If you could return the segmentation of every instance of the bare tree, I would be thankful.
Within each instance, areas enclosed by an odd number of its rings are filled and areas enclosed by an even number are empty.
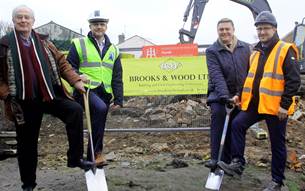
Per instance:
[[[11,31],[12,31],[13,27],[13,25],[11,23],[3,21],[0,21],[0,37],[4,36],[6,34]]]

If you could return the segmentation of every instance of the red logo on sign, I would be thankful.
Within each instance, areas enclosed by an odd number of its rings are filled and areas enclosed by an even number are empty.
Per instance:
[[[148,46],[144,46],[142,49],[142,57],[146,58],[161,57],[175,57],[194,56],[198,56],[198,45],[196,44],[177,44],[175,45],[166,45]]]

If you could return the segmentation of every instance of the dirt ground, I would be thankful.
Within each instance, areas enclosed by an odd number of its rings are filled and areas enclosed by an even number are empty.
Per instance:
[[[154,133],[111,133],[107,132],[105,136],[105,152],[109,160],[109,164],[105,169],[107,178],[108,188],[111,191],[145,191],[149,190],[156,191],[195,191],[204,190],[205,182],[209,171],[203,166],[204,160],[207,160],[209,156],[209,132]],[[67,140],[63,124],[55,118],[49,116],[45,118],[42,126],[39,144],[39,167],[37,175],[37,190],[42,191],[64,190],[67,191],[82,191],[86,190],[86,186],[83,172],[78,169],[70,169],[66,167],[66,158]],[[270,179],[270,165],[271,155],[268,140],[257,140],[249,133],[247,140],[247,159],[249,163],[245,172],[241,179],[237,179],[225,177],[222,186],[222,190],[226,191],[233,190],[250,191],[261,190]],[[20,182],[16,158],[11,158],[0,162],[0,191],[12,191],[20,189]],[[298,157],[305,154],[304,148],[305,140],[305,129],[303,123],[294,121],[289,123],[287,135],[287,142],[289,153],[296,153]],[[286,179],[286,185],[284,190],[296,191],[301,190],[305,191],[305,176],[304,159],[297,161],[300,162],[300,167],[295,170],[288,169],[292,165],[287,162]]]

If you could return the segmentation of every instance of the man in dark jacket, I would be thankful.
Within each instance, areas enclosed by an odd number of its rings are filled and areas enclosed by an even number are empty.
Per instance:
[[[267,11],[263,11],[257,17],[255,21],[256,30],[260,41],[255,47],[250,59],[250,68],[246,79],[244,85],[241,98],[241,107],[242,111],[236,116],[232,123],[232,145],[231,150],[233,159],[230,165],[223,162],[219,162],[219,166],[228,174],[233,175],[241,175],[243,171],[245,163],[244,155],[245,145],[245,137],[247,129],[252,125],[258,121],[265,120],[267,124],[270,137],[272,154],[272,162],[271,166],[272,176],[272,180],[264,191],[280,191],[283,184],[285,166],[287,155],[285,140],[287,116],[293,113],[295,105],[294,98],[300,85],[299,67],[297,63],[297,51],[294,45],[280,41],[277,32],[277,23],[273,14]]]
[[[249,65],[250,48],[248,44],[237,39],[234,33],[234,25],[231,19],[225,18],[219,21],[217,25],[218,39],[214,44],[207,49],[206,54],[209,76],[209,83],[207,104],[211,107],[211,127],[210,136],[211,158],[205,165],[207,167],[212,169],[216,167],[221,138],[226,114],[225,104],[228,99],[233,99],[235,104],[239,104],[239,98],[243,83],[246,77]],[[229,125],[224,149],[224,153],[222,156],[222,160],[229,162],[231,161],[230,146],[230,125]],[[231,120],[238,112],[237,108],[232,111]]]
[[[93,164],[82,160],[83,150],[83,111],[81,106],[66,95],[60,80],[61,76],[79,91],[83,92],[85,91],[83,83],[78,75],[65,59],[64,55],[57,50],[54,45],[35,32],[32,28],[34,21],[34,14],[32,10],[26,6],[22,5],[17,7],[13,11],[12,18],[14,25],[14,30],[0,40],[0,99],[5,101],[6,109],[6,113],[10,120],[14,121],[16,125],[17,141],[17,153],[20,175],[23,183],[22,187],[24,191],[32,191],[36,185],[36,174],[38,150],[37,147],[40,127],[42,119],[44,113],[49,113],[59,118],[65,123],[69,142],[68,159],[68,167],[88,168]]]
[[[123,94],[122,71],[121,63],[118,48],[113,45],[106,34],[108,19],[99,11],[94,11],[93,13],[89,18],[89,26],[91,31],[88,34],[86,38],[74,39],[67,58],[74,68],[81,76],[85,84],[86,88],[90,89],[89,103],[92,125],[92,131],[94,151],[96,162],[98,166],[102,166],[106,164],[106,158],[102,153],[104,132],[107,115],[109,107],[112,109],[117,109],[123,106]],[[79,92],[75,92],[74,95],[76,99],[79,103],[83,104],[83,97]],[[88,149],[88,158],[91,159],[90,149]],[[113,104],[110,106],[110,103],[113,98]]]

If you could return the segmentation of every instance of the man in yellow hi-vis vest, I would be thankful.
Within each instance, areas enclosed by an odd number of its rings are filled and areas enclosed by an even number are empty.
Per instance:
[[[106,34],[108,19],[99,11],[94,11],[90,16],[88,20],[90,29],[91,30],[86,37],[72,40],[72,45],[68,54],[67,59],[76,71],[81,75],[82,79],[85,83],[86,88],[90,89],[89,101],[92,127],[93,143],[96,161],[97,164],[102,166],[106,164],[106,158],[102,153],[104,132],[107,115],[109,108],[116,109],[122,107],[123,101],[123,94],[122,71],[121,63],[118,48],[113,45]],[[83,104],[83,98],[81,94],[75,91],[74,96],[79,103]],[[90,160],[90,149],[88,149],[88,157]],[[111,106],[110,104],[113,99],[113,103]]]
[[[285,166],[287,155],[285,140],[287,116],[293,114],[295,105],[294,98],[300,85],[299,67],[297,63],[297,58],[298,54],[294,45],[279,40],[277,32],[277,23],[273,14],[267,11],[263,11],[257,17],[255,21],[256,30],[260,41],[255,47],[250,59],[250,68],[243,88],[241,100],[241,111],[232,122],[232,139],[231,150],[233,159],[230,165],[223,162],[217,163],[228,175],[241,175],[244,169],[245,161],[244,157],[245,143],[245,137],[247,129],[258,121],[265,120],[267,124],[270,138],[272,154],[272,162],[271,167],[272,175],[272,179],[264,191],[281,190],[283,183]]]

